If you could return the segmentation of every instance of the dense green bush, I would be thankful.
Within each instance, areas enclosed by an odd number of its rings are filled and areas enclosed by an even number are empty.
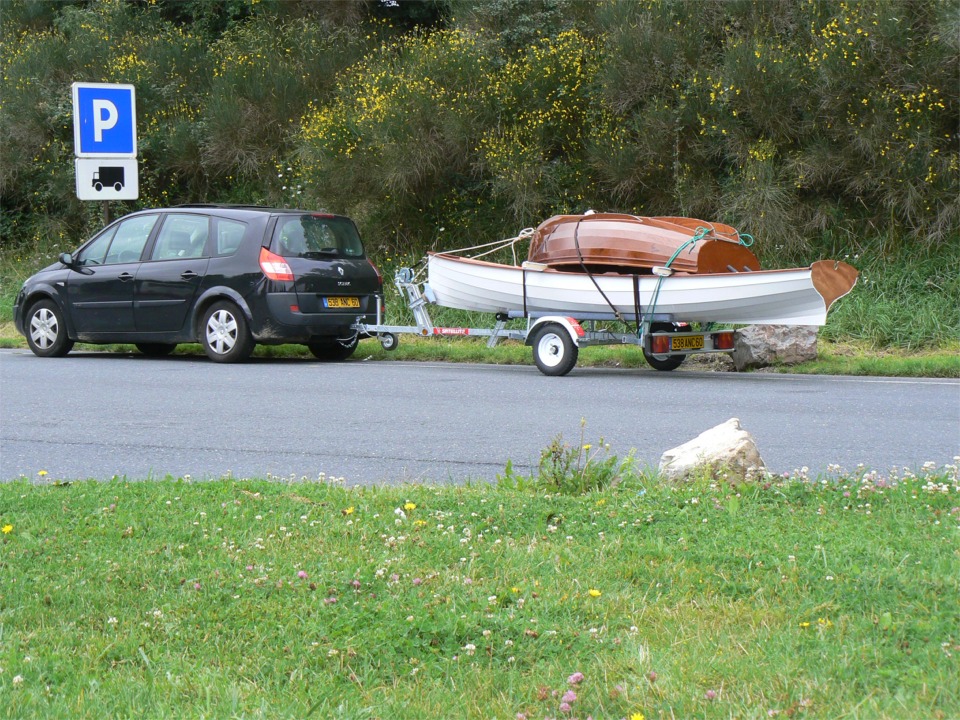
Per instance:
[[[707,3],[691,2],[612,3],[599,12],[607,41],[603,75],[605,100],[621,121],[625,136],[608,163],[604,145],[597,148],[596,164],[618,199],[652,213],[675,212],[721,218],[741,226],[765,241],[759,249],[766,254],[779,245],[803,251],[825,230],[863,235],[903,234],[918,243],[936,245],[955,240],[960,214],[957,154],[957,14],[954,2],[766,2]]]
[[[358,220],[374,253],[392,257],[417,253],[430,246],[461,247],[508,236],[555,213],[593,209],[696,217],[727,222],[755,235],[764,266],[775,267],[827,256],[860,255],[864,268],[879,258],[925,257],[943,266],[960,240],[957,67],[960,63],[960,17],[954,0],[787,0],[712,2],[697,0],[430,0],[308,2],[304,0],[79,0],[54,4],[8,0],[0,17],[2,100],[0,104],[0,253],[45,242],[75,243],[100,222],[101,208],[75,199],[70,84],[75,81],[132,82],[137,90],[141,198],[114,206],[114,214],[141,206],[198,201],[250,202],[317,207],[348,213]]]

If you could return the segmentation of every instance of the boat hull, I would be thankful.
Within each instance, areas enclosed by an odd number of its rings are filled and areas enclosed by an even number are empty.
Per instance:
[[[668,264],[676,271],[698,274],[752,271],[760,270],[759,262],[752,252],[740,242],[740,236],[733,227],[689,218],[661,217],[646,217],[608,213],[596,213],[588,215],[564,215],[552,217],[540,224],[533,233],[527,259],[560,270],[580,272],[585,268],[592,272],[613,272],[651,274],[653,267]],[[695,243],[689,243],[693,237],[699,238]]]
[[[428,258],[428,283],[439,306],[490,313],[557,314],[583,319],[592,315],[614,315],[614,310],[624,316],[635,317],[638,304],[641,314],[670,315],[676,321],[742,324],[823,325],[832,302],[850,291],[856,283],[857,271],[846,263],[822,260],[808,268],[732,273],[679,275],[663,278],[648,275],[592,274],[565,272],[539,266],[527,267],[499,264],[434,252]]]

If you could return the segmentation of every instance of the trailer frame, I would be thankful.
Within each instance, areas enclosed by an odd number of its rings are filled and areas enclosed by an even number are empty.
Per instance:
[[[377,338],[385,350],[392,351],[399,345],[399,335],[409,334],[421,337],[487,337],[487,347],[493,348],[502,339],[517,340],[532,348],[535,363],[544,375],[565,376],[576,364],[579,348],[603,345],[634,345],[640,347],[648,364],[657,370],[668,371],[675,369],[690,355],[701,353],[729,353],[733,351],[735,331],[706,329],[699,331],[687,330],[688,324],[668,313],[637,314],[588,313],[576,318],[556,313],[513,311],[495,314],[496,322],[493,327],[447,327],[434,324],[427,306],[436,302],[428,282],[419,283],[412,268],[401,268],[395,272],[394,283],[414,315],[415,325],[393,325],[385,323],[383,296],[378,297],[375,324],[363,323],[360,316],[351,328],[361,335]],[[600,321],[635,322],[638,329],[634,332],[617,332],[595,326]],[[506,328],[507,321],[527,319],[527,329]]]

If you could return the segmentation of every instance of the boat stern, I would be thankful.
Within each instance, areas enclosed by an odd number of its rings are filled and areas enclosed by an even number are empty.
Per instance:
[[[854,267],[842,261],[822,260],[811,264],[811,279],[814,287],[824,301],[827,312],[836,300],[848,294],[856,284],[859,273]]]

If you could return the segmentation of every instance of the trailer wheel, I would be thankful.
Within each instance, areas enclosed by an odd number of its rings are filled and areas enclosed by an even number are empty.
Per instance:
[[[378,337],[382,348],[386,351],[392,351],[397,349],[399,342],[397,335],[390,333],[381,333]]]
[[[570,372],[576,364],[579,350],[566,329],[557,323],[546,323],[536,331],[531,343],[535,362],[541,372],[550,376],[563,376]]]
[[[672,371],[679,367],[685,360],[687,356],[683,354],[661,354],[655,355],[649,352],[644,347],[643,354],[645,359],[650,366],[659,371]],[[651,326],[651,332],[674,332],[678,329],[671,323],[653,323]]]

